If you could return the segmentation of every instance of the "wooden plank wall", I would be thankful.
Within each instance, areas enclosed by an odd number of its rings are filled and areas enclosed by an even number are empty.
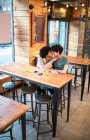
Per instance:
[[[31,44],[31,12],[28,8],[29,4],[32,4],[34,6],[33,13],[35,11],[37,12],[46,12],[46,10],[44,11],[43,8],[44,1],[42,0],[13,0],[13,8],[14,24],[14,38],[15,54],[15,61],[18,62],[25,63],[29,64],[29,63],[33,64],[34,54],[36,54],[42,46],[46,45],[47,44],[42,44],[38,43],[36,47],[32,47]]]
[[[29,34],[29,21],[28,6],[28,0],[13,0],[13,8],[14,24],[14,39],[15,55],[15,60],[16,62],[29,63],[29,37],[30,39]]]
[[[77,56],[78,42],[79,28],[79,22],[77,21],[72,21],[71,23],[70,21],[69,30],[69,34],[68,47],[68,55],[71,55],[71,57],[73,53],[73,56]]]
[[[72,56],[72,55],[75,56],[82,57],[82,51],[84,46],[83,45],[84,36],[85,26],[85,22],[75,21],[70,21],[69,30],[69,35],[68,39],[69,37],[68,44],[68,54]],[[73,9],[73,17],[75,17],[79,18],[81,13],[80,14],[80,9],[79,8],[76,10]]]

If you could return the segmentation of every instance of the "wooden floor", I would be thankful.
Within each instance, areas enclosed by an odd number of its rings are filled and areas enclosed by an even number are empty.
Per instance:
[[[60,112],[58,116],[58,117],[57,134],[55,138],[52,137],[52,133],[50,133],[44,134],[39,136],[39,140],[71,140],[90,140],[90,92],[88,95],[87,92],[87,83],[86,81],[85,90],[84,99],[81,103],[80,98],[80,86],[75,92],[75,90],[73,87],[72,90],[71,107],[70,114],[70,120],[68,124],[66,121],[66,107],[63,111],[63,113],[62,118]],[[37,129],[33,128],[32,122],[28,122],[27,120],[27,140],[36,140],[36,130]],[[15,140],[21,140],[21,127],[18,121],[14,124],[13,132],[13,136],[17,139]],[[10,140],[10,138],[4,137],[5,138],[0,138],[0,140]],[[27,118],[31,117],[30,116],[29,112],[27,115]],[[43,127],[47,128],[44,124]],[[42,115],[45,116],[45,113]],[[8,135],[10,134],[5,134]],[[1,134],[0,136],[2,136]]]

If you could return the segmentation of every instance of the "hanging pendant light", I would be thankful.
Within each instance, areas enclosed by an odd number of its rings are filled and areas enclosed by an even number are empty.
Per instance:
[[[69,6],[68,2],[66,5],[66,8],[70,7]]]
[[[82,7],[86,6],[84,5],[86,4],[82,3]]]
[[[78,8],[76,5],[74,9],[77,10]]]

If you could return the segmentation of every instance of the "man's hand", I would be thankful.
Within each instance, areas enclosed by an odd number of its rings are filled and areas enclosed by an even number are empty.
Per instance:
[[[49,71],[54,74],[60,74],[58,72],[52,69]]]
[[[57,57],[53,57],[55,58],[52,58],[51,62],[52,60],[52,63],[57,60],[59,59]]]

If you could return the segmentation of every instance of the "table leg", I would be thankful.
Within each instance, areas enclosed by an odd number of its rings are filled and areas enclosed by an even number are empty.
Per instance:
[[[71,94],[71,85],[72,81],[71,80],[68,84],[68,96],[67,109],[67,122],[69,122],[69,118],[70,110],[70,106]]]
[[[88,82],[88,92],[89,94],[90,82],[90,64],[89,67],[89,71]]]
[[[84,89],[85,85],[86,75],[87,70],[87,66],[83,66],[82,81],[81,90],[81,102],[83,99]]]
[[[21,115],[21,119],[22,129],[22,140],[26,140],[26,124],[25,113],[22,117]]]
[[[53,107],[52,116],[53,130],[53,137],[57,136],[56,135],[56,133],[57,121],[58,109],[59,101],[59,96],[58,89],[55,88],[53,91]]]

